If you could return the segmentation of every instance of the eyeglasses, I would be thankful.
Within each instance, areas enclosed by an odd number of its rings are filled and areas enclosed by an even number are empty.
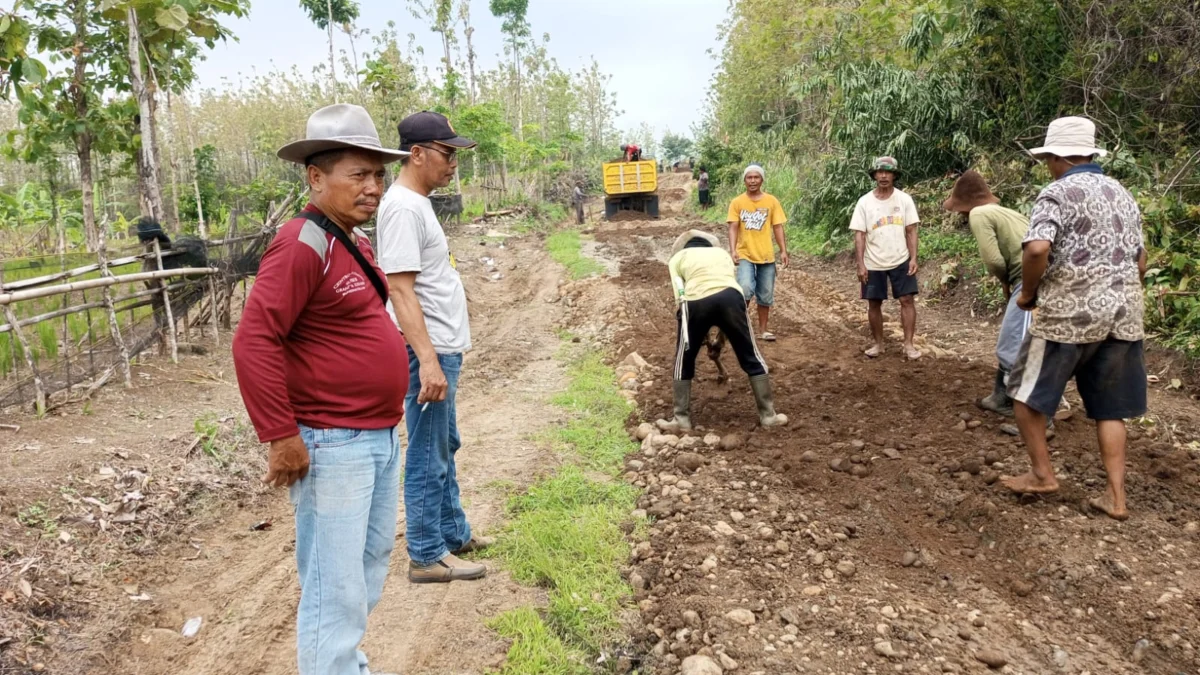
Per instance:
[[[445,156],[448,161],[455,161],[457,158],[457,150],[449,151],[444,150],[434,145],[417,144],[417,146],[428,150],[432,150]]]

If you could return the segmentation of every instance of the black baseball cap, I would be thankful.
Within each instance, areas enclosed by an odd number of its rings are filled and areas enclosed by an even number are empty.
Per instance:
[[[468,149],[476,146],[476,142],[458,135],[455,131],[446,117],[438,113],[429,111],[422,111],[408,116],[397,125],[400,138],[400,150],[405,151],[410,150],[412,145],[416,144],[434,142],[461,149]]]

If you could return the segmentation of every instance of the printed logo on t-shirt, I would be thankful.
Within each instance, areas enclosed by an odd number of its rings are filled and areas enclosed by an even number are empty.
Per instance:
[[[450,267],[457,270],[457,262],[455,257],[452,253],[448,254]]]
[[[757,231],[763,229],[767,221],[769,214],[769,208],[760,208],[753,211],[744,209],[740,211],[740,219],[745,229]]]
[[[334,290],[342,297],[366,289],[366,281],[364,277],[357,272],[349,272],[334,284]]]
[[[882,227],[889,226],[904,226],[905,224],[903,214],[899,215],[891,215],[880,218],[872,224],[871,229],[876,230]],[[895,207],[894,213],[898,213],[901,211],[900,207]]]

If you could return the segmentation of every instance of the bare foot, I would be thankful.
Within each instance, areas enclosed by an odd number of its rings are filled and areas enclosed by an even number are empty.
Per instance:
[[[1115,520],[1122,521],[1128,519],[1129,515],[1124,503],[1124,499],[1117,500],[1112,496],[1111,492],[1107,491],[1100,497],[1091,499],[1089,503],[1091,507],[1104,513]]]
[[[908,359],[912,360],[916,360],[922,358],[922,353],[912,345],[905,345],[904,349],[905,355]]]
[[[1056,492],[1059,488],[1057,481],[1054,477],[1044,480],[1038,477],[1030,471],[1019,476],[1002,478],[1001,483],[1012,491],[1018,494],[1044,494]]]
[[[876,344],[864,351],[864,354],[869,358],[875,358],[882,354],[884,350],[883,346],[879,344]]]

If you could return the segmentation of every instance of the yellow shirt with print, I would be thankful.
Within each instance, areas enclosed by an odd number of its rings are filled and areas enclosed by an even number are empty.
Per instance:
[[[775,263],[775,255],[773,239],[773,226],[786,224],[786,217],[779,201],[770,194],[764,193],[756,202],[744,193],[731,201],[726,222],[738,224],[737,251],[739,258],[758,264]]]

